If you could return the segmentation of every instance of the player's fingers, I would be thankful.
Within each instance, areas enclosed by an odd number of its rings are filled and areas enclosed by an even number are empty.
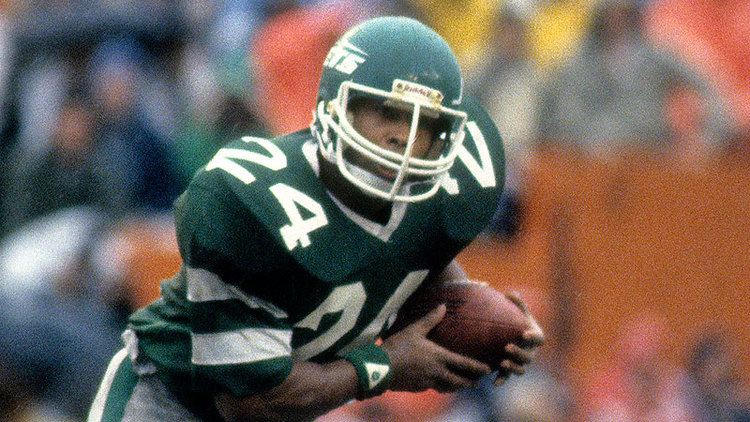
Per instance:
[[[529,313],[528,307],[522,299],[520,293],[516,291],[512,291],[505,292],[505,296],[512,302],[521,309],[524,313],[528,315]]]
[[[454,372],[469,379],[476,380],[490,373],[491,369],[487,366],[483,364],[479,366],[475,365],[465,366],[467,365],[459,365],[449,364],[449,369]]]
[[[533,360],[534,356],[534,352],[531,350],[523,348],[515,344],[509,344],[505,346],[505,351],[509,354],[511,359],[516,363],[521,365],[525,365],[529,363]]]
[[[533,317],[529,317],[530,327],[523,332],[523,338],[525,342],[525,346],[532,348],[543,344],[545,340],[543,331],[541,327]]]
[[[494,387],[498,387],[504,384],[508,378],[510,374],[505,371],[498,371],[497,377],[496,378],[493,383]]]
[[[500,368],[509,374],[523,375],[525,373],[525,369],[523,366],[516,363],[511,360],[503,360],[500,365]]]
[[[445,365],[453,371],[466,375],[472,378],[477,378],[489,374],[491,370],[490,366],[478,360],[444,349],[444,353],[443,357]]]
[[[445,304],[440,304],[423,317],[416,321],[414,325],[419,333],[426,335],[443,319],[446,313],[447,308]]]
[[[452,392],[461,389],[476,387],[476,380],[471,379],[446,370],[435,382],[435,389],[439,392],[443,393]]]

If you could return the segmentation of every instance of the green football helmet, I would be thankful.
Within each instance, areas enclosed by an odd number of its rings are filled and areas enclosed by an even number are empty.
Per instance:
[[[464,133],[467,116],[461,109],[463,82],[459,65],[455,56],[447,44],[438,34],[418,21],[403,17],[380,17],[363,22],[345,33],[330,50],[325,60],[311,129],[317,138],[323,157],[336,164],[341,174],[367,194],[391,201],[415,202],[430,198],[435,194],[455,161]],[[411,127],[403,154],[383,148],[357,132],[346,116],[351,100],[363,97],[380,101],[411,112]],[[435,157],[413,157],[411,153],[420,119],[425,116],[439,120],[441,130],[437,135],[441,141],[442,151]],[[355,164],[346,157],[353,152],[394,174],[393,178],[386,179]]]

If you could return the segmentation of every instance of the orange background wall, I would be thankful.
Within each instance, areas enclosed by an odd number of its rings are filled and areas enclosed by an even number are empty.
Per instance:
[[[561,152],[541,152],[533,161],[525,195],[525,213],[520,237],[510,244],[491,239],[479,239],[459,257],[471,276],[489,281],[500,289],[513,288],[539,290],[548,298],[560,292],[555,283],[566,283],[574,288],[568,300],[575,318],[570,359],[563,363],[573,381],[579,383],[613,357],[616,340],[624,324],[641,313],[654,312],[666,318],[670,334],[667,339],[667,358],[683,365],[688,350],[704,327],[716,327],[732,335],[743,359],[745,378],[750,379],[750,185],[750,164],[724,159],[691,167],[675,163],[665,162],[665,158],[633,153],[611,160],[598,160]],[[549,347],[556,348],[562,343],[546,309],[539,309],[548,327]]]

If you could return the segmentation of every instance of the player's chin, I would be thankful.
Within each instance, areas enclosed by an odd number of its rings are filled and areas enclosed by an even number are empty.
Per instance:
[[[388,185],[393,184],[397,178],[398,174],[397,170],[382,165],[370,163],[364,163],[360,167],[364,170],[369,173],[376,178],[380,180],[381,183]]]

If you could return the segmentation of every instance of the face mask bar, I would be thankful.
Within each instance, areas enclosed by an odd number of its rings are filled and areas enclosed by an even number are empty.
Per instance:
[[[333,104],[334,110],[339,117],[338,124],[344,128],[346,132],[364,148],[392,162],[401,161],[402,155],[381,147],[360,135],[345,118],[351,91],[359,91],[370,96],[377,98],[421,107],[427,109],[433,110],[437,108],[425,101],[420,101],[397,94],[373,88],[348,81],[344,81],[341,85],[337,99]],[[409,157],[409,167],[416,169],[424,169],[450,167],[455,159],[459,145],[463,140],[463,127],[467,119],[466,113],[444,107],[438,106],[436,111],[440,114],[459,121],[459,126],[452,136],[461,137],[460,139],[448,139],[449,149],[446,155],[431,160]],[[415,113],[418,117],[420,113]]]
[[[448,171],[455,161],[459,147],[464,137],[463,129],[467,119],[466,113],[444,107],[432,105],[426,102],[347,81],[342,83],[336,100],[326,105],[321,103],[318,108],[318,115],[323,127],[323,138],[331,128],[339,141],[335,146],[322,142],[323,153],[329,157],[335,154],[337,164],[343,176],[367,193],[392,201],[415,202],[427,199],[436,193]],[[374,97],[413,105],[411,124],[407,142],[404,152],[399,153],[383,148],[360,135],[351,125],[346,116],[346,109],[352,89]],[[424,159],[411,156],[421,113],[424,108],[437,111],[442,115],[457,120],[446,136],[446,149],[437,159]],[[366,158],[383,167],[396,172],[396,177],[389,189],[380,188],[353,174],[349,169],[343,151],[345,147],[349,147]],[[426,192],[417,188],[421,186],[430,186]],[[409,178],[415,178],[420,181],[415,182]]]

